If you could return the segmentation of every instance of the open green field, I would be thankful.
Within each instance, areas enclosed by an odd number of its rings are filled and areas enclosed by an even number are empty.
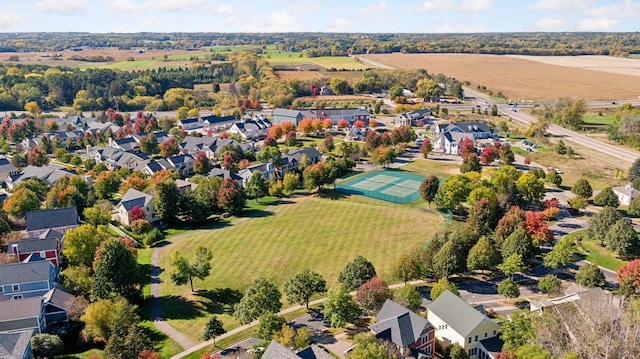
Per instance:
[[[584,259],[599,266],[615,271],[616,271],[622,266],[628,262],[620,259],[613,253],[601,246],[600,246],[598,242],[588,237],[586,230],[580,230],[567,235],[569,238],[575,238],[580,235],[582,239],[578,243],[582,249],[588,253]]]
[[[306,57],[304,52],[291,52],[277,49],[271,44],[260,56],[268,61],[272,65],[282,65],[289,64],[293,65],[306,64],[316,65],[328,69],[335,68],[335,69],[358,70],[363,70],[370,67],[346,56],[332,56],[314,57],[312,58]]]
[[[583,122],[588,125],[610,125],[612,124],[615,117],[613,114],[604,114],[601,116],[597,113],[591,112],[587,112],[583,117]]]
[[[419,158],[401,168],[402,170],[415,173],[422,175],[429,175],[433,174],[442,180],[443,180],[453,174],[460,174],[460,164],[453,161],[445,161]]]
[[[372,262],[383,279],[393,283],[391,272],[396,258],[428,240],[434,232],[441,228],[442,220],[437,212],[421,208],[392,204],[363,197],[353,196],[339,198],[313,195],[286,199],[263,216],[181,240],[162,249],[162,296],[164,314],[170,324],[196,340],[201,336],[204,324],[211,314],[217,313],[228,331],[239,324],[228,314],[247,286],[259,276],[264,276],[274,281],[280,288],[291,275],[305,268],[310,268],[322,274],[330,286],[335,285],[339,273],[347,262],[361,254]],[[175,286],[169,281],[170,255],[175,250],[180,250],[185,257],[192,258],[198,245],[204,245],[212,251],[214,256],[211,274],[205,281],[195,280],[196,293],[191,293],[188,286]]]

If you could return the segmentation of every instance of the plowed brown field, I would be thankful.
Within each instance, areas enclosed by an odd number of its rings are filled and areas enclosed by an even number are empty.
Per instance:
[[[483,85],[495,92],[500,91],[507,97],[513,99],[529,99],[538,100],[568,96],[592,100],[637,99],[640,94],[640,80],[638,76],[612,73],[581,68],[579,57],[571,58],[577,67],[559,66],[515,57],[494,55],[458,54],[396,54],[377,54],[363,56],[374,61],[399,68],[410,69],[425,68],[430,74],[443,73],[463,81],[469,81],[473,87]],[[630,59],[621,59],[628,63]],[[640,68],[640,59],[637,64]]]

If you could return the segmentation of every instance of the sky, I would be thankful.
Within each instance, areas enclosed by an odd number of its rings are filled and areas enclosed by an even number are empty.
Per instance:
[[[0,32],[64,32],[71,31],[104,33],[112,32],[354,32],[393,33],[397,32],[424,33],[515,32],[542,31],[585,31],[630,32],[639,30],[637,21],[640,17],[640,0],[385,0],[381,1],[345,0],[78,0],[0,0]]]

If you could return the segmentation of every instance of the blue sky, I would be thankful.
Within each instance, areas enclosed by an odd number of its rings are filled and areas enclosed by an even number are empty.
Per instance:
[[[392,0],[374,1],[352,0],[270,0],[82,0],[0,0],[0,32],[60,31],[107,32],[300,32],[441,32],[595,31],[637,31],[640,14],[640,0]]]

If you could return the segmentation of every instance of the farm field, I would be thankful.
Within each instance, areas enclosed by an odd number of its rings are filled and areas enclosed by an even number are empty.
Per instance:
[[[441,227],[442,219],[437,212],[411,206],[397,205],[358,196],[350,196],[338,198],[326,198],[315,196],[303,196],[284,199],[284,203],[274,206],[267,215],[189,238],[163,248],[161,254],[161,266],[166,269],[162,275],[162,297],[164,314],[171,324],[194,339],[199,339],[209,314],[218,313],[227,330],[239,325],[229,314],[234,302],[252,281],[261,275],[271,279],[281,288],[286,280],[295,273],[305,268],[310,268],[322,274],[330,287],[335,284],[339,273],[347,262],[361,254],[373,263],[379,275],[386,281],[393,282],[391,271],[397,257],[428,240],[432,234]],[[196,293],[191,293],[188,286],[175,286],[169,280],[171,252],[179,249],[185,257],[191,259],[198,244],[210,248],[214,255],[211,275],[205,281],[195,280]]]
[[[442,73],[456,78],[461,81],[469,81],[472,87],[479,85],[485,86],[495,93],[500,91],[509,98],[514,99],[543,100],[547,98],[572,97],[585,98],[591,100],[634,99],[640,95],[640,82],[636,76],[611,73],[589,69],[569,67],[543,63],[509,56],[466,54],[395,54],[375,54],[362,56],[373,61],[399,68],[413,69],[424,68],[430,73]]]
[[[534,61],[546,64],[574,68],[585,69],[610,73],[627,75],[640,76],[640,59],[613,57],[614,56],[595,55],[573,56],[537,56],[515,55],[507,55],[507,56],[520,59]]]
[[[291,79],[308,80],[324,78],[342,78],[350,82],[353,82],[361,78],[366,73],[363,71],[329,71],[321,70],[323,71],[305,70],[289,70],[285,71],[279,70],[275,71],[277,76],[282,79],[291,80]]]

